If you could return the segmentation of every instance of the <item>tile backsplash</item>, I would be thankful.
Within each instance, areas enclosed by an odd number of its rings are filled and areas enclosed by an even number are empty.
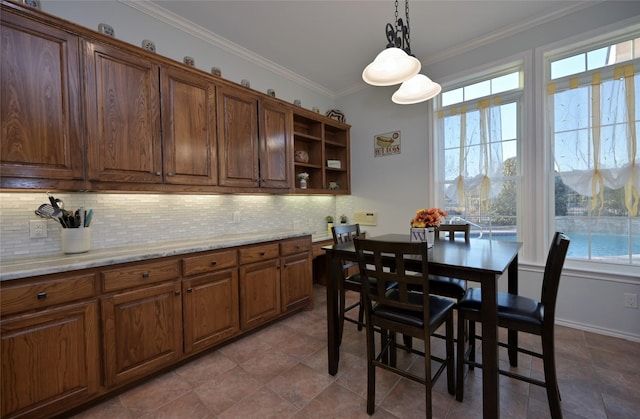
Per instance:
[[[350,197],[319,196],[259,195],[206,195],[75,193],[53,193],[55,197],[62,200],[66,209],[76,209],[80,207],[94,210],[91,226],[91,248],[96,249],[135,244],[151,244],[169,241],[255,231],[284,230],[300,229],[324,233],[326,228],[325,216],[330,214],[336,216],[344,213],[351,217]],[[0,193],[0,260],[61,253],[60,238],[61,226],[54,220],[47,220],[47,238],[29,238],[29,221],[41,219],[33,212],[43,203],[49,203],[46,193]],[[234,213],[238,215],[239,222],[234,222]]]

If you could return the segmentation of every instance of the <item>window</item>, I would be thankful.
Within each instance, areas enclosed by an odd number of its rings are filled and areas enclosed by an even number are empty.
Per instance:
[[[636,33],[623,38],[566,51],[561,53],[547,55],[546,101],[548,137],[553,153],[549,176],[555,180],[552,199],[555,229],[567,233],[572,239],[567,258],[578,260],[603,263],[640,265],[640,218],[638,214],[640,199],[640,149],[636,134],[640,129],[640,53],[640,39]]]
[[[440,98],[436,100],[436,134],[440,166],[436,177],[440,180],[438,192],[441,206],[449,214],[448,222],[470,222],[473,237],[507,240],[516,240],[518,236],[519,215],[517,211],[521,186],[521,164],[518,152],[520,142],[523,87],[522,68],[510,66],[506,69],[496,70],[479,78],[465,81],[444,89]]]

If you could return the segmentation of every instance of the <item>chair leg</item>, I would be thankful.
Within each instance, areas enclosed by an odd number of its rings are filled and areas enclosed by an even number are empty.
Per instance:
[[[464,333],[466,321],[463,314],[458,310],[458,324],[457,329],[458,333],[456,369],[456,400],[462,403],[464,394],[464,372],[465,344]],[[468,344],[471,344],[470,339]]]
[[[547,396],[552,419],[562,419],[562,412],[560,404],[560,396],[555,363],[555,353],[553,331],[552,329],[550,333],[543,333],[542,337],[543,365],[546,387]]]
[[[468,324],[469,342],[470,352],[469,357],[469,361],[475,362],[476,358],[475,359],[476,351],[476,330],[474,321],[469,320]],[[470,371],[474,369],[474,365],[470,364],[469,369]]]
[[[359,302],[360,303],[359,310],[358,321],[357,330],[360,331],[363,329],[364,321],[364,304],[362,292],[360,293]]]
[[[375,366],[373,362],[376,356],[374,333],[371,327],[366,328],[367,338],[367,412],[369,415],[373,415],[375,407]],[[383,329],[381,336],[382,348],[384,345],[384,339],[386,339],[386,333]]]
[[[447,381],[448,391],[451,395],[455,394],[455,371],[454,356],[453,319],[453,315],[450,310],[446,323],[446,348],[447,368]],[[464,345],[464,339],[463,341],[463,347]]]
[[[339,342],[342,342],[343,332],[345,319],[344,321],[345,314],[346,304],[345,298],[346,300],[346,292],[344,284],[341,280],[339,286],[340,297],[339,300]]]

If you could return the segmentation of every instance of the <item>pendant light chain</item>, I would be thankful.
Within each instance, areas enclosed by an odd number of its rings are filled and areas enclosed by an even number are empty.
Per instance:
[[[406,39],[407,49],[410,53],[411,50],[410,43],[410,32],[409,11],[409,1],[405,0],[405,6],[406,26]],[[396,10],[396,15],[397,15],[397,11]],[[397,20],[397,16],[396,17]]]

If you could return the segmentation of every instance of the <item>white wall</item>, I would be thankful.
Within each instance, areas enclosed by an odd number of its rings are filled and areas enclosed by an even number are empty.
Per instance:
[[[379,211],[378,226],[369,230],[376,234],[390,232],[407,231],[411,217],[416,209],[435,205],[433,194],[429,189],[431,127],[428,119],[430,104],[402,106],[393,104],[389,98],[398,86],[388,87],[370,87],[337,100],[337,107],[344,111],[348,122],[353,126],[351,134],[353,208]],[[607,275],[565,269],[560,288],[557,315],[558,322],[574,327],[640,341],[640,310],[623,307],[624,292],[640,294],[640,269],[635,269],[636,275],[618,275],[615,268]],[[608,26],[635,16],[640,20],[640,2],[604,2],[560,18],[509,36],[427,66],[421,71],[436,81],[447,80],[457,73],[480,67],[529,51],[532,57],[535,48],[590,31],[600,27]],[[533,298],[539,298],[544,260],[537,260],[529,264],[520,259],[520,293]],[[402,130],[402,154],[375,158],[373,154],[373,135],[395,130]],[[540,121],[533,112],[526,117]],[[546,256],[546,251],[538,250],[541,259]],[[526,141],[539,141],[541,137],[537,136]],[[501,279],[501,287],[505,288],[506,281]],[[415,38],[414,43],[422,41]]]

